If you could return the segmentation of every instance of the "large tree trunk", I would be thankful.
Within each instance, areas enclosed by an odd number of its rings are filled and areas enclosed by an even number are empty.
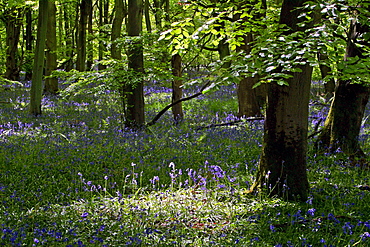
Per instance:
[[[56,26],[56,7],[54,2],[49,2],[48,7],[48,14],[49,14],[48,18],[46,44],[46,58],[45,75],[50,76],[57,68],[57,55]],[[54,77],[50,77],[45,79],[45,85],[44,92],[53,94],[57,94],[58,90],[58,79]]]
[[[172,67],[172,73],[174,77],[173,81],[172,82],[172,103],[177,101],[181,99],[183,95],[182,88],[181,89],[182,83],[181,77],[182,75],[182,60],[180,55],[177,54],[172,57],[171,63]],[[176,124],[177,123],[181,122],[184,116],[182,107],[182,103],[181,102],[171,107],[174,118]]]
[[[257,174],[257,178],[250,190],[265,189],[269,196],[278,196],[285,199],[306,201],[309,187],[306,170],[307,137],[308,123],[308,108],[312,70],[308,64],[299,66],[302,72],[292,73],[292,78],[287,79],[289,86],[280,86],[274,83],[268,84],[268,93],[264,135],[262,154],[259,164],[259,168]],[[300,12],[297,8],[302,6],[305,0],[285,0],[282,6],[280,18],[280,24],[285,24],[292,29],[286,33],[298,31],[297,23]]]
[[[32,81],[30,95],[30,114],[36,116],[41,115],[41,105],[42,93],[43,89],[42,87],[43,67],[44,69],[45,51],[44,53],[46,39],[48,16],[48,4],[49,4],[48,0],[39,0],[39,7],[37,36],[33,69]]]
[[[319,136],[317,144],[319,148],[333,152],[340,150],[351,157],[361,157],[365,156],[358,142],[358,139],[364,114],[369,97],[369,90],[367,86],[349,81],[345,80],[340,80],[335,90],[334,98],[327,118],[320,136]],[[345,62],[351,57],[365,58],[361,49],[356,45],[357,41],[357,37],[361,37],[363,33],[368,31],[368,27],[360,24],[353,20],[350,27],[350,28],[345,57]],[[368,46],[367,42],[365,45]]]
[[[128,44],[127,51],[129,73],[133,73],[133,79],[134,83],[128,83],[124,85],[125,91],[125,95],[127,99],[126,104],[126,119],[125,124],[128,129],[139,129],[143,127],[145,123],[144,104],[143,81],[144,64],[143,57],[143,52],[142,41],[138,39],[142,30],[142,16],[143,4],[142,0],[128,0],[128,19],[127,32],[131,39],[130,43]]]

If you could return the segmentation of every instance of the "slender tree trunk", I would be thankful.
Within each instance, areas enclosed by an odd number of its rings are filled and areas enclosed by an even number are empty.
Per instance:
[[[158,30],[162,30],[162,13],[163,13],[162,9],[162,5],[163,5],[162,1],[158,0],[153,0],[154,8],[154,13],[156,29]]]
[[[91,6],[91,0],[82,0],[82,1],[80,5],[80,18],[78,30],[77,43],[77,54],[76,69],[79,71],[85,71],[86,69],[86,43],[87,23],[89,11],[89,7]]]
[[[324,81],[324,85],[325,97],[327,101],[331,99],[334,95],[335,87],[335,81],[333,78],[329,79],[325,79],[326,76],[330,75],[331,71],[332,71],[330,67],[330,66],[324,64],[320,64],[319,69],[320,67],[321,76]],[[327,55],[325,54],[318,53],[318,60],[322,62],[322,61],[326,61],[329,59]]]
[[[46,39],[48,16],[48,0],[39,0],[39,7],[37,37],[36,41],[35,56],[33,68],[32,81],[30,95],[30,107],[29,109],[31,114],[35,116],[41,115],[41,103],[43,87],[42,82],[44,64],[45,56],[45,51],[44,53]]]
[[[74,54],[75,37],[73,29],[74,25],[73,20],[74,20],[73,16],[69,13],[68,5],[64,5],[63,11],[64,15],[64,19],[65,39],[65,52],[66,56],[65,69],[67,71],[69,71],[73,69],[73,59],[75,52]]]
[[[142,0],[128,0],[128,20],[127,31],[128,35],[131,39],[130,43],[127,48],[128,65],[129,71],[133,73],[133,80],[136,83],[129,83],[125,85],[127,101],[126,118],[126,127],[130,129],[139,129],[143,127],[145,123],[144,106],[143,79],[144,66],[142,41],[139,39],[142,28],[142,16],[143,4]]]
[[[177,54],[172,57],[171,63],[172,67],[172,73],[174,77],[174,78],[172,82],[172,103],[177,101],[181,99],[183,96],[182,87],[181,89],[182,83],[181,77],[182,75],[182,71],[181,56]],[[184,117],[182,106],[181,102],[171,107],[174,118],[175,123],[178,123],[182,121]]]
[[[87,40],[87,67],[90,71],[91,70],[94,63],[93,58],[94,57],[93,40],[94,35],[93,28],[93,8],[92,1],[89,2],[88,11],[87,32],[88,33]]]
[[[49,13],[47,26],[46,49],[46,58],[45,75],[50,76],[57,68],[57,51],[56,28],[56,7],[54,2],[50,1],[48,5],[48,15]],[[44,92],[53,94],[57,94],[58,90],[58,79],[54,77],[44,79],[45,83]]]
[[[339,80],[338,84],[335,90],[334,98],[327,118],[322,131],[318,139],[317,146],[323,150],[333,152],[340,150],[351,157],[364,157],[365,155],[358,142],[359,135],[362,121],[369,98],[369,94],[370,92],[367,86],[349,81],[345,80]],[[363,33],[368,31],[368,26],[361,25],[354,19],[351,24],[349,34],[345,56],[344,60],[346,61],[352,57],[357,57],[361,59],[365,58],[362,49],[357,46],[357,37],[361,37]],[[369,44],[361,44],[364,45],[369,46]]]
[[[106,36],[105,25],[108,24],[107,15],[108,15],[107,11],[107,5],[109,10],[109,1],[105,0],[99,0],[99,41],[98,58],[100,62],[104,59],[106,50],[105,42]],[[106,68],[106,66],[100,63],[99,64],[97,69],[102,70]]]
[[[23,9],[13,7],[5,11],[6,21],[5,25],[6,27],[6,44],[7,48],[6,53],[6,67],[5,78],[16,81],[19,80],[19,75],[20,71],[18,57],[18,45],[20,36],[21,26],[21,21],[23,18]]]
[[[217,47],[217,52],[218,50],[219,56],[221,61],[224,61],[225,57],[229,56],[230,54],[230,50],[228,42],[227,44],[227,39],[225,36],[225,38],[221,40]],[[231,63],[229,60],[228,62],[224,62],[222,66],[224,68],[230,68],[231,64]]]
[[[149,0],[143,0],[145,1],[144,5],[144,9],[145,21],[147,32],[150,33],[152,32],[152,29],[150,17],[150,11],[149,13],[150,5]]]
[[[290,200],[306,200],[309,187],[306,168],[307,137],[308,121],[308,108],[312,70],[312,68],[307,64],[299,66],[302,72],[292,73],[292,78],[287,79],[289,86],[280,86],[274,83],[268,84],[268,93],[263,146],[256,182],[251,188],[252,191],[258,188],[266,190],[269,196],[278,196]],[[280,24],[286,24],[292,31],[286,31],[287,34],[298,30],[298,17],[301,12],[297,8],[301,7],[306,0],[284,0],[281,11],[280,20]]]
[[[26,32],[25,39],[26,57],[26,63],[27,65],[31,65],[32,64],[32,60],[31,56],[33,47],[33,40],[34,38],[32,32],[33,32],[32,23],[32,8],[27,8],[26,13]],[[26,70],[25,80],[29,82],[32,78],[32,66],[27,66],[25,70]]]
[[[242,77],[237,87],[238,107],[238,112],[237,117],[247,117],[262,116],[261,110],[261,106],[257,95],[258,91],[256,90],[261,90],[264,85],[257,89],[252,88],[259,80],[257,76],[255,77]],[[251,44],[253,40],[253,35],[250,33],[244,36],[244,45],[238,47],[238,50],[244,50],[245,54],[249,54],[251,50]]]
[[[247,117],[262,116],[261,109],[265,101],[266,97],[266,90],[265,85],[262,85],[257,88],[252,87],[259,81],[259,77],[242,77],[237,87],[238,107],[238,117]],[[254,34],[251,32],[242,37],[243,43],[241,46],[237,47],[237,51],[242,51],[246,54],[250,54],[252,48],[252,44],[254,40]],[[261,0],[253,0],[245,11],[250,13],[254,10],[254,6]],[[264,16],[260,11],[253,15],[254,20],[258,20]],[[237,14],[234,18],[236,21],[240,19],[241,14]],[[245,17],[243,21],[248,21]]]
[[[121,35],[122,25],[124,18],[126,14],[124,8],[124,4],[123,0],[115,0],[114,15],[112,26],[111,43],[112,41],[111,50],[111,55],[113,59],[121,60],[122,58],[120,46],[117,42]]]

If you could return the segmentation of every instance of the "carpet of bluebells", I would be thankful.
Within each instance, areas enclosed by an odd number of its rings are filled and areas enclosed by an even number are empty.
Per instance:
[[[43,115],[36,118],[28,115],[29,83],[25,82],[21,85],[2,85],[0,100],[0,246],[241,246],[368,246],[370,242],[370,191],[364,189],[369,182],[369,170],[352,166],[339,150],[334,154],[315,154],[312,147],[315,138],[309,140],[308,171],[311,187],[309,199],[303,203],[293,203],[259,194],[253,196],[246,193],[255,177],[261,148],[263,120],[247,122],[222,127],[198,128],[214,124],[236,120],[237,103],[234,86],[224,86],[218,91],[183,103],[185,119],[180,125],[174,125],[170,111],[163,116],[159,122],[142,132],[134,132],[123,129],[119,96],[111,91],[66,97],[45,95],[42,102]],[[145,87],[146,117],[149,122],[161,108],[170,103],[171,90],[157,82]],[[313,132],[322,125],[330,106],[313,91],[310,107],[309,132]],[[369,151],[368,139],[369,125],[366,112],[360,141],[365,153]],[[185,96],[194,93],[198,88],[185,89]]]

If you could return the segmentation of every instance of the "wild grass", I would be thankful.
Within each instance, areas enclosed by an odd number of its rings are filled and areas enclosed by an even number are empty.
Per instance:
[[[27,112],[28,88],[24,87],[4,92],[1,99],[12,103],[1,105],[0,128],[0,212],[1,246],[241,246],[369,246],[370,221],[369,192],[361,187],[368,184],[368,170],[352,166],[341,153],[317,155],[310,149],[308,157],[308,173],[311,187],[309,201],[302,203],[287,202],[261,194],[253,196],[245,193],[254,180],[261,148],[263,121],[243,123],[237,126],[220,127],[197,130],[199,126],[235,120],[236,104],[235,87],[224,87],[218,92],[183,103],[187,119],[179,126],[173,125],[170,111],[155,125],[143,132],[130,132],[122,130],[119,99],[112,91],[97,95],[82,95],[68,99],[46,96],[43,101],[43,116],[38,118],[30,117]],[[159,110],[170,102],[168,89],[157,85],[145,88],[148,120]],[[312,103],[310,107],[310,132],[324,118],[329,105]],[[368,150],[368,126],[365,120],[361,138],[364,150]]]

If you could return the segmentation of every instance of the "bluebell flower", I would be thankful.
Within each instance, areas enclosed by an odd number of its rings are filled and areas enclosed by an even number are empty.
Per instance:
[[[309,210],[308,208],[307,214],[311,216],[314,216],[314,214],[316,210],[315,208],[310,208]]]
[[[370,233],[368,232],[364,232],[364,233],[360,235],[360,236],[363,241],[367,239],[368,238],[370,238]]]
[[[350,235],[354,234],[353,233],[352,231],[353,225],[349,222],[345,222],[345,223],[342,228],[344,233]]]
[[[89,214],[90,213],[85,212],[82,214],[81,215],[82,218],[86,218]]]

